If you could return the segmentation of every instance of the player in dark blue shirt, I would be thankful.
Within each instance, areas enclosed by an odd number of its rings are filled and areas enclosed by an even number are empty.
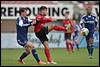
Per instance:
[[[83,28],[87,28],[89,30],[89,34],[86,36],[87,46],[88,51],[89,55],[89,58],[92,59],[93,57],[92,58],[93,52],[93,36],[94,32],[97,27],[98,20],[97,19],[95,15],[93,15],[91,11],[92,11],[92,6],[91,8],[90,6],[86,8],[87,14],[82,17],[80,23],[81,30]]]
[[[27,35],[28,33],[28,27],[35,23],[36,22],[34,22],[27,17],[27,9],[25,8],[21,8],[19,11],[20,16],[16,19],[16,23],[17,35],[17,40],[18,44],[24,47],[25,48],[25,52],[19,57],[18,62],[22,64],[24,64],[24,63],[23,59],[29,55],[30,53],[31,51],[38,64],[47,64],[45,62],[41,61],[38,55],[32,42],[28,41]]]

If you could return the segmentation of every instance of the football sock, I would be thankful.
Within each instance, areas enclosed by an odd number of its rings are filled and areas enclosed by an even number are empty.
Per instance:
[[[66,48],[68,52],[69,50],[69,44],[66,40]]]
[[[87,46],[89,56],[91,54],[90,51],[91,51],[90,46]]]
[[[67,31],[65,30],[67,29],[62,26],[59,26],[55,25],[53,26],[53,30],[63,31]]]
[[[26,51],[21,55],[20,60],[22,60],[31,53]]]
[[[77,43],[76,45],[77,49],[79,49],[79,45]]]
[[[91,57],[93,54],[93,45],[91,45],[90,48],[91,52],[90,50]]]
[[[74,44],[70,43],[71,49],[72,52],[73,50],[73,45]]]
[[[46,57],[48,62],[52,62],[51,61],[50,53],[48,48],[46,48],[44,49]]]
[[[40,60],[40,59],[34,47],[32,50],[32,54],[38,63]]]

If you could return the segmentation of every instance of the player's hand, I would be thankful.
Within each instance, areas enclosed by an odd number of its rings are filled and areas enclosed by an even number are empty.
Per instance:
[[[83,36],[83,32],[81,31],[78,33],[82,36]]]
[[[75,33],[72,33],[72,36],[75,36]]]
[[[34,21],[30,24],[32,25],[36,24],[36,20],[32,20]]]

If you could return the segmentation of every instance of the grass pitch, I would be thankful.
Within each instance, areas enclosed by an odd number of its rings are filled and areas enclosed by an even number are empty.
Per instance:
[[[32,55],[33,54],[31,54],[24,59],[25,63],[26,64],[18,64],[17,61],[18,57],[22,54],[23,50],[24,49],[12,48],[14,49],[10,48],[12,49],[1,49],[1,66],[99,66],[99,48],[95,48],[94,51],[93,57],[95,58],[91,59],[88,59],[87,49],[85,48],[81,48],[80,51],[78,51],[75,49],[73,53],[69,54],[68,53],[66,50],[67,49],[61,48],[54,48],[50,49],[51,54],[51,58],[58,63],[56,64],[52,64],[38,65]],[[36,49],[40,57],[43,61],[47,62],[44,52],[44,50],[42,49],[38,49],[40,48]]]

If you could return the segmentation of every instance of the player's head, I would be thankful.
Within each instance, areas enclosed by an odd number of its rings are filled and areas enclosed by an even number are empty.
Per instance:
[[[92,8],[90,7],[86,9],[88,15],[90,15],[92,11]]]
[[[47,15],[47,7],[45,6],[41,6],[39,11],[41,12],[39,13],[45,16]]]
[[[64,14],[65,19],[68,19],[69,17],[69,11],[66,11]]]
[[[76,24],[76,20],[73,20],[73,24]]]
[[[19,12],[20,16],[24,16],[23,17],[27,16],[27,9],[25,8],[20,8]]]
[[[91,4],[87,4],[86,11],[89,16],[92,12],[92,5]]]

